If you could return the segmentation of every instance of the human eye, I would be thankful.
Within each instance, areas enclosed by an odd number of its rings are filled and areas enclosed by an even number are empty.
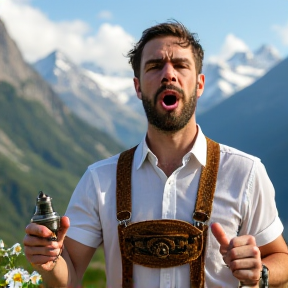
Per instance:
[[[161,67],[160,63],[155,63],[147,65],[146,70],[147,71],[155,70],[160,69],[161,69]]]
[[[189,67],[188,63],[184,62],[178,62],[180,63],[175,63],[174,66],[174,68],[179,69],[189,69]]]
[[[175,59],[173,60],[175,61],[171,60],[173,61],[173,65],[175,69],[190,69],[191,66],[190,63],[191,65],[190,61],[185,58],[177,58]]]

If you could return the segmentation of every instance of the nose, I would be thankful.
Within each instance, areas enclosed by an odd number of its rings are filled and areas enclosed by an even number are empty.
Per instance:
[[[172,64],[172,63],[167,62],[163,67],[162,72],[162,77],[161,84],[170,84],[172,82],[176,82],[177,80],[176,72]]]

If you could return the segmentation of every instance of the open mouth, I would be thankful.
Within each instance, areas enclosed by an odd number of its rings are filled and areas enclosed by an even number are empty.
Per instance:
[[[177,96],[172,94],[168,94],[164,96],[161,102],[162,106],[165,110],[170,111],[176,109],[178,106],[178,101],[179,103]]]
[[[175,105],[177,101],[177,97],[174,95],[166,95],[163,100],[164,104],[167,106]]]

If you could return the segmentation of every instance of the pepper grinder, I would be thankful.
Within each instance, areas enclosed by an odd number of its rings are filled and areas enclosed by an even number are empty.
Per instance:
[[[35,214],[33,216],[31,220],[32,223],[37,223],[35,224],[43,225],[50,229],[53,233],[52,238],[51,236],[50,240],[55,241],[57,240],[57,233],[60,227],[60,217],[58,213],[53,210],[52,203],[52,198],[48,195],[41,191],[40,191],[38,196],[36,200]]]

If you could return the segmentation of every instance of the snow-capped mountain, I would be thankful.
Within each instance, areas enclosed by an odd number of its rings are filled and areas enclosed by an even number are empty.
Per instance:
[[[132,75],[104,75],[100,68],[90,63],[85,63],[81,66],[74,64],[69,58],[59,51],[55,51],[43,59],[35,63],[34,66],[44,79],[50,83],[67,106],[79,116],[90,124],[99,128],[105,131],[119,140],[127,146],[131,146],[139,142],[145,131],[147,125],[141,101],[136,97],[133,84]],[[226,61],[210,61],[204,63],[203,72],[206,76],[204,93],[198,102],[197,113],[201,114],[232,95],[237,92],[250,85],[265,74],[271,68],[280,61],[280,57],[275,49],[269,46],[263,46],[254,53],[248,51],[235,53],[231,58]]]
[[[217,104],[221,102],[235,93],[250,85],[269,71],[275,64],[279,63],[281,59],[277,51],[272,46],[263,45],[254,54],[250,51],[240,52],[235,53],[231,58],[226,61],[215,61],[215,60],[204,63],[203,72],[206,76],[205,89],[203,94],[198,102],[197,112],[200,114],[208,110]]]
[[[108,75],[105,75],[101,73],[94,72],[90,70],[83,70],[86,76],[87,76],[98,84],[101,88],[104,96],[111,97],[111,92],[114,98],[116,94],[121,103],[127,106],[134,111],[144,116],[144,112],[142,104],[136,96],[133,81],[133,76],[127,77],[116,75],[112,76]]]
[[[146,129],[146,121],[143,110],[141,113],[141,102],[136,100],[136,95],[132,92],[133,82],[131,78],[107,77],[101,74],[86,70],[75,64],[65,55],[61,52],[55,51],[45,58],[38,61],[33,66],[43,78],[51,84],[62,100],[72,111],[88,123],[101,129],[114,137],[127,146],[133,145],[140,141],[144,134]]]

